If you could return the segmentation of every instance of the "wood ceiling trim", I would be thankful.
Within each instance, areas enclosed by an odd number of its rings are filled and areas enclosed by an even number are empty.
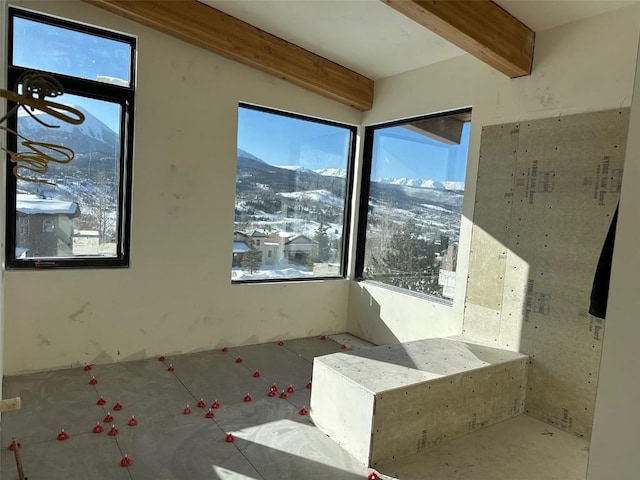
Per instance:
[[[511,78],[530,75],[532,67],[535,33],[521,22],[492,1],[485,0],[382,0],[386,4],[503,73]]]
[[[131,1],[127,0],[83,0],[86,2],[225,57],[290,82],[303,88],[362,111],[371,110],[373,103],[374,81],[318,55],[268,33],[238,19],[195,0],[162,1],[158,0]]]

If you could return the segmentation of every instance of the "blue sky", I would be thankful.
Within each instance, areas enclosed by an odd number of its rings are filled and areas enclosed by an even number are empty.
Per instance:
[[[465,181],[470,125],[468,121],[463,127],[462,137],[460,145],[448,145],[407,129],[400,126],[379,129],[375,131],[372,167],[372,178],[386,177],[431,179],[438,181]]]
[[[301,166],[309,169],[328,168],[345,168],[349,137],[348,130],[241,107],[239,112],[238,137],[238,147],[273,165]],[[372,177],[397,177],[431,179],[439,181],[464,181],[465,177],[470,124],[466,123],[463,128],[461,145],[449,146],[402,127],[393,127],[376,130]]]
[[[237,137],[238,147],[273,165],[299,166],[310,169],[327,168],[346,168],[345,160],[347,157],[350,145],[350,129],[323,124],[246,108],[239,108],[238,117],[238,133]]]
[[[106,76],[130,81],[130,46],[124,43],[15,17],[14,26],[13,60],[16,65],[95,80],[99,76]],[[118,133],[120,109],[118,104],[72,96],[67,94],[54,101],[83,107],[101,120],[114,131]]]

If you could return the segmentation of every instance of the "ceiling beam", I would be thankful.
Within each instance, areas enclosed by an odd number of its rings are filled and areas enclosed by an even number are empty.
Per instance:
[[[534,45],[534,32],[491,0],[381,0],[386,4],[493,67],[512,78],[531,74]]]
[[[211,7],[194,0],[165,1],[161,0],[84,0],[89,3],[235,61],[285,80],[303,88],[362,111],[372,109],[374,81],[353,71]]]

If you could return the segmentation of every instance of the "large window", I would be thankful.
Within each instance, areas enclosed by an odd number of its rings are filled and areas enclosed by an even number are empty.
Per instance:
[[[135,71],[135,39],[128,36],[59,19],[12,8],[9,15],[8,87],[13,89],[8,102],[8,116],[2,126],[7,128],[7,267],[12,268],[98,267],[128,266],[129,258]]]
[[[294,279],[340,278],[345,275],[346,242],[348,237],[348,208],[351,191],[351,176],[355,137],[354,127],[274,111],[242,104],[238,110],[237,165],[235,216],[233,229],[232,280],[236,282],[289,280]]]
[[[372,281],[388,287],[448,302],[453,300],[458,251],[462,202],[464,193],[471,110],[462,110],[443,115],[431,116],[368,127],[365,133],[365,147],[361,196],[360,235],[356,267],[358,279]]]

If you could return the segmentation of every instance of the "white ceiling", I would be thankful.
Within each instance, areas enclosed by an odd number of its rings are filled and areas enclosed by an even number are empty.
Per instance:
[[[228,14],[375,80],[387,77],[464,54],[462,50],[439,37],[378,0],[199,0]],[[636,3],[638,0],[627,1],[609,0],[495,0],[500,6],[537,32]]]
[[[583,19],[637,3],[638,0],[625,1],[621,0],[493,0],[499,5],[534,31],[538,32]]]

